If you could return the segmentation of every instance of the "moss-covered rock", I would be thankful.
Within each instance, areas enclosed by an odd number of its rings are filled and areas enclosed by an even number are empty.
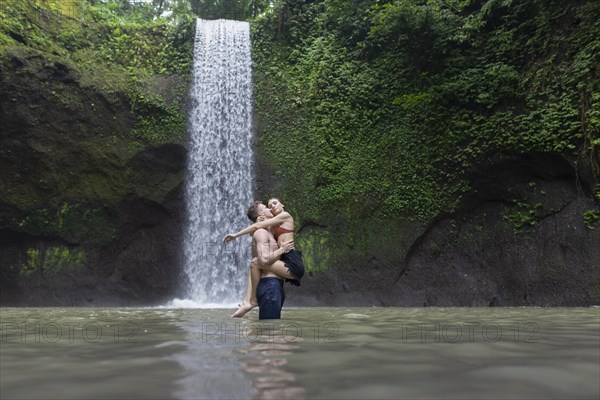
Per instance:
[[[149,304],[173,296],[178,284],[183,199],[182,190],[186,154],[184,114],[188,80],[185,64],[190,58],[190,36],[179,41],[180,47],[170,45],[170,53],[154,57],[151,64],[115,62],[103,46],[107,38],[115,37],[114,26],[102,21],[86,3],[74,2],[79,19],[64,13],[52,1],[47,4],[27,0],[3,5],[2,40],[0,48],[0,84],[2,88],[0,103],[0,154],[2,189],[0,196],[0,229],[2,233],[1,304]],[[170,37],[152,36],[152,42],[136,42],[148,51],[164,49]],[[142,28],[167,32],[173,28],[154,24],[152,28],[129,25],[126,31],[133,34]],[[118,53],[141,51],[123,41]],[[179,60],[177,65],[163,62],[168,57]],[[131,257],[134,251],[145,256]],[[150,219],[139,208],[153,215]]]

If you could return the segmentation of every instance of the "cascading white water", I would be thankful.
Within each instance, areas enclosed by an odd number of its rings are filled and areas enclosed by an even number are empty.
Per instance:
[[[187,298],[197,304],[229,304],[241,300],[245,286],[248,265],[251,257],[250,240],[248,235],[224,246],[221,241],[225,234],[236,232],[249,224],[246,214],[246,209],[252,201],[253,157],[251,145],[252,137],[252,92],[249,23],[227,20],[199,20],[197,22],[194,53],[193,81],[191,91],[192,106],[189,119],[190,141],[186,195],[188,217],[184,244],[185,260],[185,270],[188,279]]]

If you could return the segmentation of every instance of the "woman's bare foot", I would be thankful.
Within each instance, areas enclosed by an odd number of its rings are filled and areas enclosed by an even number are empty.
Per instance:
[[[249,303],[243,302],[245,303],[240,304],[238,310],[234,312],[231,316],[233,317],[240,318],[253,309],[253,308],[258,306],[258,304],[256,303]]]

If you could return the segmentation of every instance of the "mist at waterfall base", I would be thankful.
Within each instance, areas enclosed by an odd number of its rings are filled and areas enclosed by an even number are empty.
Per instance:
[[[187,224],[185,231],[184,253],[185,259],[184,271],[187,281],[182,289],[182,298],[175,299],[166,306],[177,308],[202,308],[231,307],[242,299],[251,255],[251,238],[244,237],[226,245],[222,244],[222,239],[226,234],[239,231],[249,223],[245,213],[252,200],[253,165],[252,140],[252,89],[249,26],[247,22],[227,20],[198,20],[197,24],[194,53],[193,80],[190,92],[191,107],[188,120],[189,149],[186,190]]]

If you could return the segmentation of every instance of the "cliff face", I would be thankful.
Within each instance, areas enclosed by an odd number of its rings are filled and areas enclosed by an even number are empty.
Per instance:
[[[13,46],[1,55],[0,139],[2,174],[2,194],[0,198],[0,218],[2,261],[0,271],[0,304],[5,305],[148,305],[172,298],[180,283],[181,231],[184,217],[182,184],[187,151],[181,143],[144,144],[130,132],[139,124],[139,117],[132,108],[130,95],[123,89],[105,89],[101,82],[62,58],[22,46]],[[177,85],[161,82],[163,92],[174,92]],[[181,83],[181,79],[173,77],[172,82]]]
[[[186,161],[185,102],[187,98],[194,20],[188,15],[174,20],[156,19],[146,4],[117,9],[113,3],[78,1],[9,0],[3,3],[0,25],[0,156],[2,190],[0,194],[0,304],[37,306],[134,305],[158,304],[174,297],[181,282],[181,243],[184,215],[183,184]]]
[[[364,226],[339,228],[333,227],[308,228],[300,231],[298,242],[307,244],[309,264],[317,270],[303,280],[302,289],[289,289],[291,302],[298,305],[342,305],[461,306],[586,306],[600,302],[600,231],[587,227],[581,215],[598,206],[587,196],[575,171],[567,161],[555,155],[537,153],[498,157],[472,177],[473,190],[467,194],[455,212],[440,215],[420,226],[383,224],[367,233],[370,221],[364,219]],[[315,228],[320,237],[336,238],[325,242],[315,252]],[[317,271],[323,261],[331,267],[327,270]],[[361,238],[360,251],[355,250],[357,234]]]

